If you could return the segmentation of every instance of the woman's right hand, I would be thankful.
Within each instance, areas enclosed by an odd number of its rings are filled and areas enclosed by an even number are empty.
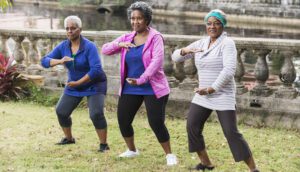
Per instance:
[[[60,60],[60,64],[65,64],[67,62],[75,60],[74,59],[70,57],[66,56],[65,56]]]
[[[182,48],[180,52],[180,55],[183,56],[188,55],[186,54],[191,54],[199,52],[203,52],[203,50],[201,49],[192,49],[185,47],[186,48]]]
[[[129,48],[136,47],[136,45],[135,45],[130,42],[119,42],[118,45],[120,48],[124,48],[128,50]]]

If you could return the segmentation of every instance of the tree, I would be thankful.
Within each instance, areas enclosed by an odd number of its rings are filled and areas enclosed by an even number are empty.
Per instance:
[[[4,10],[10,6],[11,6],[11,0],[0,0],[0,5],[1,11],[0,12],[4,11]]]

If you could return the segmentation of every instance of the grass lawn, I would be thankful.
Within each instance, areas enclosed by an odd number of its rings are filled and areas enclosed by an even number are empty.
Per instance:
[[[196,155],[188,153],[186,132],[185,127],[185,120],[167,118],[166,123],[171,135],[171,141],[173,152],[179,157],[179,165],[174,167],[167,167],[164,153],[149,126],[144,114],[141,112],[137,115],[134,121],[135,135],[136,145],[142,155],[132,159],[121,159],[116,156],[126,150],[125,144],[119,131],[115,112],[106,112],[106,117],[109,125],[108,132],[108,142],[112,150],[106,153],[97,153],[98,141],[92,123],[89,118],[86,109],[77,109],[73,114],[73,135],[75,136],[77,143],[72,145],[64,146],[53,145],[60,140],[63,135],[58,123],[53,107],[45,107],[33,104],[17,103],[6,103],[0,102],[0,171],[45,171],[49,172],[54,171],[102,171],[106,172],[133,171],[189,171],[188,168],[198,164],[198,159]],[[239,126],[239,128],[248,142],[252,150],[257,163],[262,172],[296,172],[300,171],[300,134],[294,131],[264,128],[258,129],[245,126]],[[229,148],[218,123],[207,123],[204,130],[206,138],[206,142],[209,154],[216,167],[214,171],[231,172],[248,172],[244,163],[235,163],[229,150]]]

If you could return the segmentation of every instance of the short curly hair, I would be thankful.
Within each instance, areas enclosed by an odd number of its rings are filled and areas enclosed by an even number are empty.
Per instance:
[[[138,10],[142,12],[146,21],[147,21],[147,25],[149,25],[152,20],[152,7],[148,4],[146,2],[138,1],[134,3],[130,5],[130,6],[127,10],[128,19],[130,20],[131,16],[131,14],[134,10]]]
[[[70,21],[71,21],[77,25],[77,27],[82,28],[82,23],[81,19],[77,16],[69,16],[65,18],[64,22],[64,26],[66,29],[67,25],[67,22]]]

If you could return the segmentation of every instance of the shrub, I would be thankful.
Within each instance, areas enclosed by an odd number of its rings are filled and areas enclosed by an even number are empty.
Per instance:
[[[28,80],[24,77],[17,71],[15,66],[13,65],[14,61],[13,57],[8,58],[4,57],[1,53],[0,55],[0,100],[16,100],[20,99],[28,93],[27,89],[26,88],[26,83]]]
[[[29,102],[30,102],[43,105],[44,106],[55,106],[58,101],[60,96],[59,93],[51,93],[43,88],[40,87],[35,85],[36,84],[30,84],[28,88],[29,91],[29,95],[22,101]]]

